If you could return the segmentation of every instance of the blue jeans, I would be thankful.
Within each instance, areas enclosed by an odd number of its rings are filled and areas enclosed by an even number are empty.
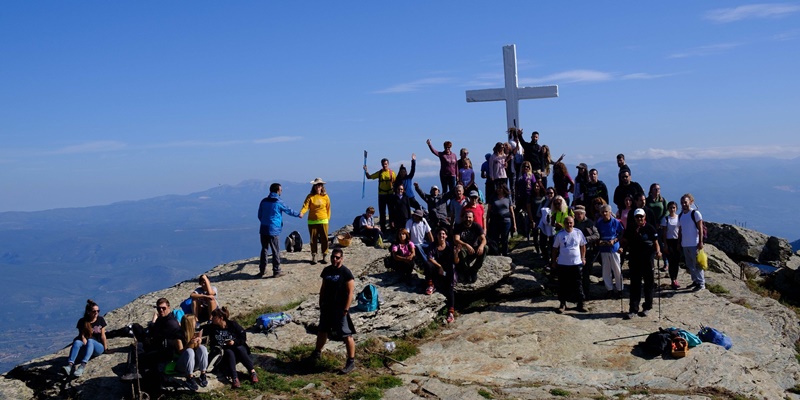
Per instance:
[[[86,363],[93,357],[98,356],[104,352],[104,348],[102,344],[93,339],[89,338],[84,346],[83,342],[79,339],[75,340],[72,345],[69,356],[69,363],[74,364],[80,353],[83,355],[81,363]]]
[[[415,246],[416,250],[416,254],[420,259],[426,267],[428,263],[428,259],[427,250],[429,246],[428,243],[423,243],[418,245],[416,243]]]

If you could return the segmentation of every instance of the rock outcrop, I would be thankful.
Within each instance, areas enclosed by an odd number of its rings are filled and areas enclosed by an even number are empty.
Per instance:
[[[386,399],[415,399],[424,397],[482,399],[489,392],[500,398],[553,398],[555,391],[586,399],[641,393],[643,388],[666,398],[707,397],[799,398],[787,390],[800,384],[800,369],[794,348],[800,337],[800,324],[795,313],[778,302],[752,293],[741,279],[740,260],[761,258],[769,239],[742,234],[739,228],[717,225],[714,243],[706,245],[710,266],[706,281],[718,294],[708,291],[670,290],[664,272],[659,274],[660,289],[650,315],[622,321],[621,312],[627,310],[627,301],[607,297],[602,284],[590,286],[589,313],[555,313],[554,284],[541,268],[541,258],[523,242],[507,257],[488,257],[477,284],[456,286],[460,297],[485,297],[490,301],[480,308],[472,307],[419,348],[419,354],[389,368],[405,383],[384,393]],[[217,266],[207,273],[220,292],[220,300],[237,314],[268,306],[300,305],[289,311],[295,322],[280,329],[277,336],[252,333],[248,338],[250,345],[273,352],[285,351],[298,344],[312,345],[318,317],[317,296],[321,266],[308,265],[306,253],[285,253],[284,268],[288,275],[277,279],[256,279],[257,258]],[[359,339],[402,336],[432,322],[445,304],[442,295],[421,295],[422,279],[406,282],[383,266],[388,251],[365,246],[357,239],[345,251],[345,263],[357,277],[356,290],[371,282],[378,286],[383,302],[378,312],[352,312]],[[92,360],[83,377],[63,385],[58,369],[66,362],[66,350],[22,364],[0,379],[0,398],[120,398],[128,390],[118,379],[127,357],[122,350]],[[646,357],[635,345],[659,327],[680,327],[696,333],[701,325],[713,326],[729,335],[735,344],[729,351],[712,344],[699,345],[683,359]],[[155,299],[165,297],[176,305],[197,286],[191,280],[144,296],[105,315],[111,328],[150,319]],[[800,265],[800,257],[777,251],[783,265]],[[124,350],[131,339],[110,340],[111,349]],[[592,282],[600,283],[601,266],[594,264]],[[687,272],[680,270],[679,281],[684,287],[690,282]],[[219,388],[223,383],[213,379],[208,390]],[[327,350],[342,351],[342,344],[331,344]],[[269,370],[271,364],[258,355],[260,364]],[[731,232],[732,245],[721,232]]]
[[[714,245],[736,261],[744,261],[772,265],[780,268],[788,261],[793,254],[792,248],[788,240],[763,234],[759,232],[733,225],[710,222],[705,222],[709,234],[705,242]]]

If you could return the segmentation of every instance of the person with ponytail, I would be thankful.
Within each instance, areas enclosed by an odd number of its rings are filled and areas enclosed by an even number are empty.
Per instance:
[[[246,331],[236,322],[229,319],[230,314],[227,308],[223,306],[212,311],[212,322],[209,333],[210,343],[210,347],[222,347],[223,355],[220,368],[229,378],[233,388],[235,389],[241,386],[236,369],[236,363],[242,363],[249,372],[252,383],[258,383],[258,377],[252,361],[250,357],[250,350],[246,340]]]
[[[76,327],[78,330],[79,334],[74,340],[71,347],[68,360],[68,365],[63,367],[63,369],[67,376],[71,376],[80,377],[83,373],[87,362],[93,357],[98,356],[104,352],[107,347],[107,342],[105,328],[107,325],[103,317],[99,315],[99,306],[93,300],[89,299],[85,307],[84,316],[78,320]],[[75,363],[78,359],[80,355],[80,364],[75,368]]]

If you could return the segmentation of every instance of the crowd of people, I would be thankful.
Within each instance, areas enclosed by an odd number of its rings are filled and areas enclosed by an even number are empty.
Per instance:
[[[705,289],[704,271],[696,263],[697,252],[703,248],[705,230],[702,217],[689,192],[680,198],[680,212],[677,203],[662,198],[660,184],[650,184],[648,194],[633,180],[623,153],[617,156],[618,182],[613,195],[599,178],[599,170],[578,163],[574,180],[564,162],[564,154],[553,162],[548,146],[539,144],[539,132],[533,132],[527,142],[519,129],[509,128],[508,141],[496,143],[476,174],[467,149],[461,148],[458,158],[446,140],[442,152],[426,141],[431,153],[440,159],[440,186],[435,185],[426,193],[414,182],[416,155],[412,154],[410,172],[402,164],[396,174],[389,166],[389,159],[381,159],[381,169],[371,174],[364,164],[364,174],[369,179],[378,179],[378,223],[374,220],[375,208],[370,206],[354,220],[354,230],[366,244],[388,249],[387,264],[405,280],[412,281],[415,271],[424,275],[422,292],[427,296],[437,292],[445,297],[446,323],[455,321],[454,287],[458,282],[468,285],[476,282],[487,255],[508,255],[510,235],[519,234],[544,262],[546,270],[558,283],[558,306],[556,312],[563,313],[568,302],[576,303],[575,311],[588,312],[585,303],[594,262],[599,262],[608,298],[621,298],[623,292],[622,265],[626,259],[630,278],[628,311],[622,317],[646,316],[653,307],[655,260],[664,256],[672,290],[678,288],[679,263],[683,260],[693,283],[688,287],[694,291]],[[157,299],[152,319],[146,326],[133,324],[121,329],[136,338],[129,359],[133,371],[125,376],[129,379],[151,373],[163,380],[169,372],[185,376],[185,386],[193,391],[208,384],[209,347],[221,361],[218,368],[234,389],[241,385],[235,366],[240,363],[249,371],[251,382],[259,382],[250,354],[245,329],[231,318],[227,307],[219,305],[218,292],[205,274],[198,279],[199,287],[173,311],[167,298]],[[331,202],[321,177],[311,181],[311,189],[300,210],[295,212],[281,201],[282,188],[279,183],[270,184],[269,195],[260,202],[258,212],[261,242],[258,277],[264,277],[269,257],[274,278],[282,276],[279,237],[283,227],[283,214],[301,219],[307,212],[312,264],[328,263]],[[305,361],[316,362],[330,337],[345,342],[347,358],[341,373],[350,373],[354,369],[355,343],[352,336],[357,332],[349,313],[355,290],[354,275],[345,265],[342,248],[332,248],[329,264],[321,270],[320,319],[315,350]],[[106,336],[106,322],[99,314],[99,305],[88,299],[84,314],[77,322],[78,336],[74,340],[63,370],[68,376],[81,376],[91,358],[108,351],[107,338],[121,335],[119,329]],[[484,179],[483,191],[477,180]]]

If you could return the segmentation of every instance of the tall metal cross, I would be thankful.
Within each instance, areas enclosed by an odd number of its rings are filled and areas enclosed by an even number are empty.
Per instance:
[[[514,44],[503,46],[505,88],[473,90],[466,91],[466,102],[473,102],[500,101],[506,101],[507,127],[520,127],[519,110],[519,100],[524,99],[530,99],[551,98],[558,97],[558,85],[535,87],[518,87],[518,82],[516,56],[516,49]]]

